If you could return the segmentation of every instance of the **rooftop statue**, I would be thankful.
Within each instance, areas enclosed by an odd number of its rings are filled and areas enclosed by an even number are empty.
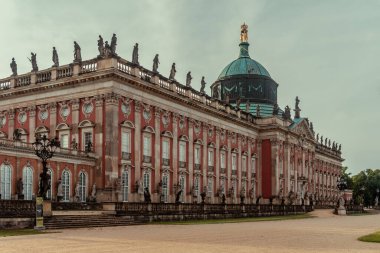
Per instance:
[[[319,141],[319,132],[316,136],[316,139],[318,143]]]
[[[103,39],[101,35],[99,35],[98,44],[99,57],[100,56],[104,56],[104,43]]]
[[[54,64],[53,67],[58,67],[59,65],[59,59],[57,51],[55,47],[53,47],[52,56],[52,60]]]
[[[301,109],[299,107],[299,103],[300,101],[297,95],[295,101],[295,110],[294,108],[295,114],[295,118],[300,118],[300,113]]]
[[[201,87],[200,92],[203,94],[205,94],[205,87],[206,83],[204,79],[206,78],[203,76],[202,75],[201,83]]]
[[[12,76],[17,76],[17,65],[14,58],[12,58],[12,63],[11,61],[10,65],[12,72]]]
[[[246,25],[245,22],[242,26],[241,24],[241,28],[240,41],[243,42],[248,42],[248,25]]]
[[[323,146],[323,139],[324,141],[323,137],[322,135],[320,141]]]
[[[272,114],[276,116],[278,115],[279,111],[279,107],[277,103],[276,103],[273,108],[273,113]]]
[[[36,53],[31,52],[31,59],[28,58],[32,65],[32,71],[38,71],[38,68],[36,58]]]
[[[186,76],[186,85],[187,87],[191,87],[191,81],[192,79],[191,72],[189,71]]]
[[[111,47],[108,43],[108,41],[106,41],[104,47],[103,53],[104,57],[108,57],[111,56],[112,52],[111,51]]]
[[[159,54],[156,54],[153,60],[153,66],[152,68],[153,72],[159,73],[158,72],[158,67],[160,63],[159,60]]]
[[[250,111],[250,102],[248,99],[246,102],[246,110],[245,110],[248,114]]]
[[[314,133],[313,123],[311,121],[310,124],[310,130]]]
[[[285,113],[284,111],[283,118],[286,120],[291,120],[291,116],[290,107],[288,106],[285,107]]]
[[[81,49],[79,45],[75,40],[74,42],[74,62],[81,62],[82,60],[81,53]]]
[[[139,59],[138,50],[138,43],[136,43],[133,49],[132,58],[132,63],[138,65],[139,65],[139,62],[138,57]]]
[[[341,144],[339,144],[338,151],[341,151]]]
[[[327,145],[327,138],[325,138],[325,142],[324,143],[326,147]]]
[[[240,110],[241,99],[240,98],[236,100],[236,109],[239,110]]]
[[[117,55],[116,52],[117,38],[115,33],[113,33],[113,35],[111,39],[111,43],[110,48],[111,46],[111,51],[112,55]]]
[[[329,138],[328,142],[328,146],[331,147],[331,140]]]
[[[260,106],[261,105],[257,104],[256,109],[256,116],[259,117],[260,117],[261,112],[260,111]]]
[[[175,80],[176,68],[175,63],[173,63],[171,69],[169,77],[170,80]]]

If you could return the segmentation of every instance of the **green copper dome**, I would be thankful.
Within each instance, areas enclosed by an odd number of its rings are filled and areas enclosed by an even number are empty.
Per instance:
[[[242,42],[238,45],[240,46],[240,51],[239,58],[235,60],[226,66],[222,71],[218,78],[218,80],[223,79],[227,77],[239,75],[245,75],[249,74],[256,75],[260,75],[270,77],[269,73],[261,64],[254,60],[250,58],[248,50],[249,44],[248,42]]]

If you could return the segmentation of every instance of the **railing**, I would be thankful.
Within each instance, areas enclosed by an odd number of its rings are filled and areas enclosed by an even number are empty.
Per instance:
[[[131,153],[129,152],[122,152],[122,159],[125,160],[131,160]]]
[[[82,62],[81,69],[80,73],[82,74],[91,72],[95,72],[97,69],[97,60],[95,59],[91,60]]]
[[[118,64],[117,66],[118,70],[124,73],[130,74],[132,73],[131,71],[132,67],[131,63],[130,63],[127,61],[125,61],[121,59],[118,60]]]
[[[11,84],[11,80],[8,78],[9,79],[4,79],[0,80],[0,90],[3,90],[10,89]]]
[[[226,172],[226,168],[220,168],[220,172],[221,174],[225,174]]]
[[[51,79],[51,72],[49,71],[44,71],[46,72],[41,72],[37,73],[37,83],[41,83],[43,82],[50,81]]]
[[[231,173],[231,175],[235,175],[236,177],[237,173],[237,170],[232,170]]]
[[[182,87],[178,86],[176,86],[176,92],[181,95],[184,96],[186,96],[186,89]]]
[[[200,170],[201,166],[200,164],[194,164],[194,169],[196,170]]]
[[[160,78],[159,81],[159,86],[162,88],[169,90],[171,90],[170,88],[170,84],[169,82],[165,80]]]
[[[67,77],[71,77],[73,74],[73,70],[71,66],[65,66],[58,68],[57,73],[57,79],[59,79]]]
[[[32,218],[36,216],[36,210],[35,201],[19,200],[0,200],[0,218]]]
[[[179,167],[182,168],[186,168],[186,162],[180,161],[179,162]]]
[[[139,71],[139,74],[141,79],[147,81],[147,82],[151,82],[152,75],[145,70],[143,69]]]
[[[208,172],[214,172],[214,166],[210,166],[209,164],[208,168]]]
[[[151,163],[152,159],[152,157],[151,156],[147,156],[143,155],[143,162],[146,163]]]
[[[15,86],[18,87],[26,86],[31,84],[31,76],[30,74],[26,74],[28,75],[18,76],[16,80],[17,80]]]
[[[83,203],[67,202],[52,202],[52,210],[101,210],[103,209],[103,205],[101,203],[87,202]]]
[[[162,165],[167,166],[171,165],[170,164],[170,159],[164,158],[162,158]]]

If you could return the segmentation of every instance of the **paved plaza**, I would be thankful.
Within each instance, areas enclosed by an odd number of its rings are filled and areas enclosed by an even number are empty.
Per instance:
[[[317,211],[318,218],[308,219],[260,222],[231,223],[226,224],[188,225],[143,225],[137,226],[64,230],[57,233],[38,235],[0,238],[0,253],[25,252],[29,253],[52,252],[147,252],[158,253],[163,252],[167,253],[174,252],[178,253],[187,252],[235,252],[293,252],[380,252],[380,244],[359,242],[357,237],[380,230],[380,215],[371,215],[339,217],[331,215],[326,211]]]

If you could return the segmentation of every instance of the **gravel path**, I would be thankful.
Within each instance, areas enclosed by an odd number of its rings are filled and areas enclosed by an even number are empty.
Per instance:
[[[146,225],[122,227],[87,229],[77,229],[63,230],[63,232],[38,235],[0,238],[0,253],[24,252],[29,253],[66,252],[70,253],[85,252],[133,252],[176,253],[195,252],[199,253],[206,252],[231,252],[235,253],[244,252],[258,252],[263,253],[268,252],[332,252],[336,253],[341,252],[380,252],[380,244],[366,243],[357,241],[357,237],[380,230],[380,215],[348,216],[344,217],[331,215],[331,210],[319,210],[312,213],[318,218],[294,220],[255,222],[197,225]]]

